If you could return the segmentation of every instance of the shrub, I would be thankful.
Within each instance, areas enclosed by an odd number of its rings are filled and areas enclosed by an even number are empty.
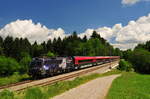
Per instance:
[[[130,58],[129,59],[134,66],[135,70],[142,73],[149,73],[150,75],[150,52],[146,50],[142,49],[137,49],[135,50],[134,50],[130,56]]]
[[[55,54],[49,51],[47,54],[48,57],[52,57],[57,56]]]
[[[130,62],[129,64],[129,62],[124,60],[125,59],[121,59],[119,63],[119,67],[118,68],[119,70],[130,71],[132,70],[132,66]]]
[[[5,76],[12,75],[14,72],[19,71],[20,67],[19,63],[14,59],[12,58],[7,58],[3,56],[0,56],[0,74],[1,76]]]
[[[41,91],[40,88],[31,88],[26,91],[24,99],[48,99],[48,96]]]
[[[31,57],[29,56],[25,56],[20,60],[21,70],[19,70],[23,73],[27,73],[29,69],[29,64],[31,61]]]
[[[13,92],[7,91],[9,90],[5,90],[1,92],[0,93],[0,99],[14,99],[14,95]]]

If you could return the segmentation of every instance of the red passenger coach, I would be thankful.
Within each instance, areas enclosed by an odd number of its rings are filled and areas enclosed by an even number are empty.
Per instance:
[[[89,56],[74,56],[74,64],[77,65],[86,64],[91,63],[96,64],[102,62],[109,62],[114,60],[120,58],[119,56],[94,56],[96,57],[92,56],[91,57]]]

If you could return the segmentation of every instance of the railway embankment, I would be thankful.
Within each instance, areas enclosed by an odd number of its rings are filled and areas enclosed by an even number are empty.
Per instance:
[[[111,85],[113,80],[121,75],[119,74],[115,75],[113,75],[104,77],[98,78],[87,83],[72,89],[60,95],[54,97],[51,99],[104,99],[106,96],[109,89]]]

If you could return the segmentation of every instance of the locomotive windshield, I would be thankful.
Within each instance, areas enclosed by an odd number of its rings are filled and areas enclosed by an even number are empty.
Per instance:
[[[46,60],[44,64],[61,64],[62,62],[62,60],[54,59],[50,60]]]
[[[35,60],[31,62],[30,65],[32,67],[38,66],[42,66],[42,61],[38,60]]]
[[[41,67],[45,65],[47,66],[51,66],[55,64],[56,65],[57,65],[61,64],[63,59],[36,59],[32,60],[32,62],[30,64],[31,67]]]

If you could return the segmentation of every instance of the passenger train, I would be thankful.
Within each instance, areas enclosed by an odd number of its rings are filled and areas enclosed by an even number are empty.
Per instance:
[[[72,71],[80,69],[86,67],[95,66],[97,65],[106,63],[116,60],[120,58],[119,56],[74,56],[72,57],[61,57],[45,58],[39,58],[37,57],[32,59],[32,62],[30,63],[29,74],[30,75],[35,78],[40,77],[52,76],[56,74]]]

